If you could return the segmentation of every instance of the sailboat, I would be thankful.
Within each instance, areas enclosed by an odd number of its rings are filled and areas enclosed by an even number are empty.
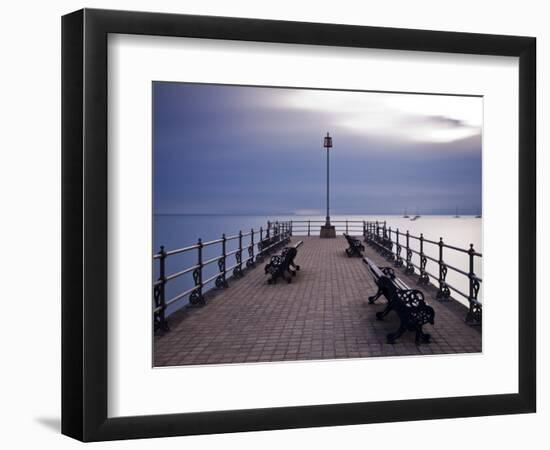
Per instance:
[[[414,221],[421,217],[418,212],[418,208],[416,208],[416,213],[414,217],[410,219],[412,220],[410,221]]]
[[[458,209],[456,206],[455,210],[455,214],[454,218],[460,218],[460,216],[458,214]]]
[[[405,209],[404,213],[403,218],[407,218],[411,217],[407,214],[407,210]]]

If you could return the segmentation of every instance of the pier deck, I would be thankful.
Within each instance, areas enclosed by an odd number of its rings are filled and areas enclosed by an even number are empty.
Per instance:
[[[395,331],[400,323],[397,316],[393,311],[382,321],[376,321],[375,312],[384,308],[385,299],[381,298],[374,304],[368,304],[368,296],[376,292],[376,287],[366,266],[359,257],[348,258],[345,253],[346,243],[344,238],[322,239],[318,237],[294,236],[292,242],[303,240],[296,259],[301,269],[290,285],[280,279],[276,285],[268,285],[263,267],[267,261],[248,271],[242,279],[230,280],[229,288],[207,295],[207,306],[199,308],[184,308],[169,317],[170,331],[154,338],[154,366],[171,366],[195,364],[214,364],[367,357],[481,352],[481,330],[463,323],[467,308],[453,300],[443,303],[436,300],[433,286],[418,288],[415,276],[407,276],[399,269],[399,276],[410,286],[424,290],[427,302],[436,310],[435,326],[426,325],[424,330],[432,335],[432,342],[416,345],[414,332],[406,332],[394,345],[386,344],[386,334]],[[364,254],[383,266],[392,265],[367,246]]]

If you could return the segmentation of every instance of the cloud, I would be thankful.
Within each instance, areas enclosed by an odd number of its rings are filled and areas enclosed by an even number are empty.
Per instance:
[[[447,143],[481,134],[483,106],[482,98],[478,97],[382,93],[339,91],[289,90],[281,94],[278,104],[279,107],[326,114],[330,119],[330,125],[343,128],[353,133],[379,138],[409,142]]]

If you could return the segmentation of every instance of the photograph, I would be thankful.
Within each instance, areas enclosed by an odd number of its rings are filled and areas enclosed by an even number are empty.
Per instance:
[[[398,357],[482,353],[483,257],[483,96],[450,92],[396,92],[198,83],[153,80],[152,85],[152,164],[153,168],[151,317],[152,367],[228,364],[282,363],[380,357]]]

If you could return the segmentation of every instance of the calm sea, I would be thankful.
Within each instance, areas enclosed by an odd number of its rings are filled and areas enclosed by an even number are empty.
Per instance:
[[[253,229],[265,228],[269,220],[318,221],[325,220],[322,216],[280,216],[274,217],[260,216],[196,215],[154,215],[154,253],[157,253],[162,244],[167,251],[195,244],[200,237],[204,242],[220,239],[224,232],[227,237],[237,235],[240,231],[246,233]],[[446,244],[467,249],[471,242],[478,253],[482,253],[482,219],[471,216],[423,216],[414,221],[400,216],[369,216],[355,215],[339,216],[331,216],[333,221],[357,220],[362,221],[386,221],[388,227],[416,235],[423,233],[425,238],[437,242],[441,236]],[[179,271],[196,264],[197,256],[196,250],[168,257],[166,263],[167,275]],[[167,283],[167,300],[193,286],[193,276],[189,273]],[[469,259],[467,254],[445,249],[443,258],[446,263],[468,272]],[[447,276],[448,283],[468,294],[468,279],[450,269]],[[203,248],[203,260],[208,260],[221,254],[221,243]],[[216,262],[205,267],[202,279],[207,279],[218,271]],[[438,247],[426,243],[423,250],[427,255],[438,259]],[[168,314],[188,304],[187,299],[183,298],[169,307]],[[428,260],[427,271],[438,275],[438,265]],[[481,258],[475,258],[476,262],[474,269],[477,275],[482,278]],[[294,225],[294,234],[307,234],[307,223],[301,223],[303,232],[298,231],[298,225]],[[227,241],[227,252],[237,248],[238,240]],[[418,240],[410,239],[411,248],[418,250],[419,244]],[[361,234],[359,226],[355,231],[350,224],[350,234]],[[345,223],[337,224],[339,234],[345,230]],[[227,267],[235,263],[233,256],[227,260]],[[456,299],[467,305],[466,300],[460,296],[454,295]],[[250,238],[243,237],[243,248],[247,246]],[[155,277],[158,277],[158,264],[155,264]],[[412,260],[418,264],[415,254]],[[249,255],[244,251],[243,259]],[[315,228],[311,224],[312,235]],[[480,300],[484,292],[480,291]],[[209,289],[214,284],[210,282]],[[404,250],[401,255],[405,257]]]

